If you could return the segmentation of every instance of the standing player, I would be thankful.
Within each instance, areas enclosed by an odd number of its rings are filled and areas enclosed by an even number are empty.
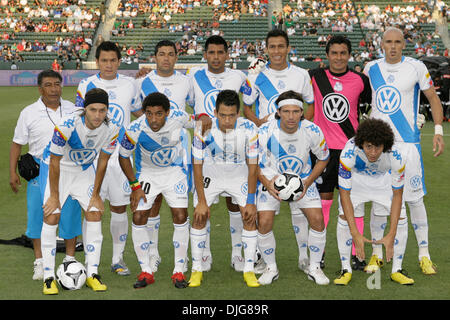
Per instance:
[[[304,189],[300,200],[290,203],[291,211],[295,214],[301,210],[306,216],[310,227],[307,242],[310,256],[309,267],[304,270],[309,279],[320,285],[326,285],[330,282],[319,266],[326,242],[326,230],[324,224],[320,199],[316,186],[314,182],[328,164],[329,151],[321,129],[316,125],[307,120],[303,120],[303,101],[301,95],[294,91],[290,90],[281,94],[275,102],[278,106],[276,118],[263,124],[259,129],[259,180],[263,183],[259,186],[257,203],[258,215],[258,245],[267,266],[263,274],[257,281],[261,284],[267,285],[279,277],[275,254],[276,244],[273,229],[275,211],[279,210],[280,204],[280,199],[274,187],[274,181],[281,174],[287,172],[299,175],[303,181]],[[317,158],[316,164],[312,167],[309,160],[311,151]]]
[[[318,68],[310,71],[315,100],[314,107],[308,108],[305,114],[305,118],[315,123],[322,129],[330,151],[330,160],[324,171],[319,178],[317,186],[320,194],[326,228],[328,224],[331,206],[333,202],[334,190],[338,185],[338,176],[339,156],[347,141],[354,135],[358,125],[359,108],[360,104],[371,104],[371,87],[368,79],[364,74],[348,69],[348,62],[351,55],[351,43],[346,37],[339,35],[331,37],[326,46],[326,56],[329,62],[329,68]],[[355,269],[362,269],[366,263],[356,259],[353,251],[352,261]],[[363,233],[364,222],[363,217],[357,217],[355,221],[360,233]],[[315,158],[312,154],[312,161],[314,164]],[[322,258],[322,266],[324,265]]]
[[[207,67],[192,68],[188,73],[193,89],[194,113],[196,120],[200,120],[204,128],[211,127],[211,118],[214,117],[216,105],[216,98],[219,92],[226,89],[245,94],[250,94],[250,88],[244,73],[238,70],[233,70],[225,67],[225,64],[229,57],[228,49],[226,41],[220,36],[215,35],[208,38],[205,43],[204,57],[207,62]],[[244,262],[242,258],[242,252],[241,236],[243,224],[240,212],[239,206],[231,202],[231,197],[227,197],[226,201],[230,219],[231,242],[232,246],[231,265],[235,270],[241,272],[244,266]],[[203,271],[208,271],[211,269],[212,259],[209,237],[210,229],[210,222],[208,218],[207,223],[207,229],[208,235],[205,247],[203,259]]]
[[[391,278],[394,281],[404,285],[410,285],[414,283],[413,279],[409,278],[402,268],[402,264],[406,248],[408,232],[407,217],[402,198],[404,182],[405,160],[400,150],[394,144],[394,135],[389,125],[384,121],[377,119],[369,119],[361,123],[356,132],[356,136],[347,142],[340,155],[339,176],[339,191],[340,197],[339,214],[336,233],[342,267],[341,275],[333,282],[338,285],[346,285],[351,281],[352,271],[350,267],[350,245],[353,239],[358,257],[364,260],[364,242],[373,242],[363,237],[356,225],[355,218],[364,216],[364,206],[366,202],[377,203],[379,210],[375,211],[375,216],[390,216],[390,224],[389,231],[383,239],[375,239],[377,244],[385,243],[387,261],[393,260]]]
[[[44,198],[44,220],[41,237],[44,268],[44,294],[57,294],[58,290],[56,285],[54,269],[55,265],[56,231],[60,217],[61,206],[69,196],[78,201],[84,211],[86,222],[86,226],[83,233],[87,275],[86,285],[96,291],[106,291],[107,287],[102,283],[98,274],[103,236],[102,235],[101,219],[105,204],[100,196],[100,191],[109,158],[116,148],[117,140],[121,127],[116,123],[107,119],[108,105],[108,94],[103,89],[95,88],[88,91],[84,97],[84,109],[82,113],[63,118],[59,124],[55,126],[54,132],[50,147],[50,157],[48,177]],[[99,153],[97,168],[93,165]]]
[[[276,101],[280,94],[289,90],[295,91],[302,95],[302,100],[306,102],[308,108],[314,101],[314,97],[310,78],[307,71],[288,62],[288,54],[291,48],[289,44],[289,39],[285,31],[279,30],[273,30],[268,32],[266,39],[266,49],[269,59],[269,61],[260,73],[249,75],[249,80],[251,84],[250,94],[243,94],[244,110],[245,116],[259,126],[273,118],[278,107]],[[299,249],[299,269],[306,270],[308,263],[307,247],[308,229],[307,219],[302,212],[299,211],[292,215],[292,221]],[[255,104],[255,114],[252,109],[252,104]],[[257,268],[257,272],[263,271]]]
[[[186,104],[194,94],[190,92],[191,86],[188,77],[180,72],[174,70],[177,59],[177,50],[175,45],[172,41],[166,40],[161,40],[155,47],[154,54],[154,59],[156,63],[156,70],[150,72],[144,77],[136,80],[137,89],[138,89],[136,101],[136,105],[142,105],[142,102],[150,93],[157,92],[163,93],[169,99],[171,109],[176,110],[185,110]],[[162,194],[159,194],[154,201],[153,206],[150,212],[147,227],[150,239],[149,244],[150,264],[154,273],[158,270],[158,266],[161,262],[161,258],[158,250],[158,245],[160,218],[159,212],[162,202]]]
[[[40,176],[44,165],[41,161],[45,147],[50,142],[55,124],[59,122],[62,118],[74,112],[75,108],[72,102],[61,99],[62,89],[62,78],[60,74],[51,70],[45,70],[38,74],[38,87],[40,95],[38,101],[28,106],[21,111],[15,130],[10,152],[10,185],[13,192],[17,193],[21,184],[16,170],[22,146],[29,144],[28,152],[33,158],[36,163],[40,165],[39,175],[29,180],[27,186],[27,225],[26,236],[32,239],[35,258],[33,280],[42,280],[44,275],[40,237],[43,223],[42,196],[40,189]],[[74,201],[70,199],[63,206],[63,211],[74,212],[71,216],[74,220],[62,219],[59,236],[66,239],[66,254],[65,261],[74,259],[75,253],[76,237],[81,235],[81,207]]]
[[[93,88],[100,88],[108,92],[109,100],[108,117],[112,123],[126,127],[130,122],[130,113],[137,117],[142,114],[139,108],[137,110],[134,102],[136,95],[136,91],[133,78],[122,75],[117,72],[120,65],[121,54],[119,49],[113,42],[105,41],[100,44],[96,50],[96,60],[100,73],[81,80],[78,86],[76,101],[76,106],[82,106],[84,102],[86,92]],[[127,180],[120,167],[118,160],[118,148],[108,163],[108,167],[104,183],[102,186],[102,196],[110,202],[111,219],[110,222],[110,229],[112,237],[113,247],[111,270],[120,275],[129,275],[130,272],[123,260],[123,254],[128,234],[128,219],[126,207],[129,203],[129,198],[131,191]]]
[[[119,162],[132,187],[131,206],[133,214],[132,237],[135,251],[142,270],[133,288],[142,288],[154,282],[154,271],[150,263],[149,248],[150,238],[146,227],[151,208],[155,199],[159,194],[163,194],[172,212],[174,230],[173,237],[175,266],[173,271],[172,280],[177,288],[183,288],[187,286],[183,272],[187,261],[187,253],[189,238],[189,224],[187,220],[188,195],[187,164],[187,151],[184,145],[187,141],[187,135],[184,129],[193,126],[190,115],[182,111],[170,113],[170,100],[163,93],[155,92],[148,95],[142,103],[143,116],[132,122],[128,128],[121,143]],[[134,150],[136,150],[136,175],[135,175],[129,158]]]
[[[243,274],[244,280],[249,287],[259,287],[254,271],[254,261],[257,242],[255,197],[257,178],[257,152],[258,138],[256,126],[250,121],[240,117],[240,101],[238,93],[233,90],[223,90],[217,96],[215,116],[212,120],[211,129],[202,135],[201,131],[196,128],[193,144],[193,173],[195,186],[194,199],[194,216],[190,235],[191,239],[192,271],[189,287],[200,287],[203,276],[202,260],[207,234],[206,222],[211,213],[210,208],[216,198],[224,193],[232,197],[239,206],[243,222],[242,240],[244,251],[244,263]]]
[[[420,141],[420,131],[416,124],[419,110],[419,90],[422,90],[430,103],[432,115],[435,125],[435,134],[433,140],[433,149],[435,157],[439,156],[444,150],[443,130],[442,126],[443,114],[441,102],[435,91],[431,77],[426,67],[422,62],[412,58],[403,56],[402,52],[405,47],[405,42],[402,31],[396,28],[388,28],[384,33],[381,45],[386,57],[368,63],[363,72],[369,77],[373,92],[371,117],[381,119],[389,123],[394,133],[395,141],[405,152],[406,163],[404,200],[409,206],[411,218],[419,248],[418,259],[423,273],[430,275],[436,273],[436,267],[431,261],[428,246],[428,228],[427,215],[423,199],[426,193],[423,163]],[[382,264],[380,248],[375,248],[374,254],[368,266],[372,264],[377,265]],[[382,220],[375,224],[371,235],[377,239],[377,233],[383,233],[382,227],[386,220]]]

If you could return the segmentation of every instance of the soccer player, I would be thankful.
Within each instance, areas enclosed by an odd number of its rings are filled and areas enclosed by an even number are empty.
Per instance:
[[[248,120],[240,117],[240,101],[238,93],[234,90],[223,90],[217,95],[215,116],[212,120],[211,129],[203,133],[196,127],[192,150],[193,158],[193,174],[195,187],[194,198],[194,215],[190,235],[191,239],[192,271],[189,287],[200,287],[203,277],[202,260],[205,243],[207,239],[207,219],[212,214],[210,207],[218,196],[224,193],[231,196],[239,206],[243,222],[242,240],[244,251],[244,263],[243,274],[244,280],[249,287],[259,287],[254,271],[254,262],[257,242],[255,197],[257,178],[258,135],[256,126]]]
[[[406,248],[408,233],[408,228],[406,212],[402,199],[404,183],[406,160],[401,151],[394,143],[394,135],[389,125],[381,119],[369,119],[361,123],[354,136],[346,144],[340,155],[339,176],[339,192],[340,196],[339,215],[337,225],[337,238],[342,268],[340,276],[333,282],[338,285],[347,285],[352,277],[352,271],[350,265],[350,245],[353,238],[356,248],[356,253],[359,258],[365,259],[364,242],[372,242],[364,237],[356,226],[355,217],[364,217],[364,206],[366,202],[378,203],[374,216],[390,216],[390,224],[388,234],[381,239],[374,238],[377,244],[383,243],[386,248],[386,255],[387,261],[393,260],[392,266],[391,279],[396,282],[405,285],[411,285],[415,281],[401,268]]]
[[[263,274],[257,281],[261,284],[266,285],[277,279],[279,275],[275,256],[276,244],[273,229],[275,211],[279,209],[281,201],[274,187],[274,181],[281,174],[287,172],[299,175],[303,182],[304,189],[299,201],[290,202],[291,214],[299,214],[300,210],[306,215],[310,227],[307,242],[309,249],[309,266],[303,270],[309,279],[320,285],[326,285],[330,282],[319,266],[326,242],[326,233],[319,194],[315,182],[328,163],[329,151],[321,129],[315,124],[303,119],[303,103],[302,96],[297,92],[290,90],[281,94],[275,101],[278,107],[276,118],[263,124],[258,130],[259,142],[259,172],[258,177],[262,184],[259,186],[257,203],[258,217],[258,245],[267,266]],[[311,151],[317,158],[316,164],[312,167],[309,160]]]
[[[104,204],[100,194],[100,190],[106,171],[107,163],[117,144],[117,139],[121,126],[116,122],[107,119],[108,105],[108,93],[102,89],[93,88],[84,95],[84,109],[82,113],[63,118],[55,127],[50,147],[50,158],[48,175],[44,198],[44,221],[41,236],[44,271],[44,294],[58,294],[58,289],[56,285],[54,270],[55,266],[56,230],[60,218],[61,206],[69,196],[78,201],[84,211],[86,226],[83,232],[87,274],[86,285],[96,291],[106,291],[107,286],[103,284],[98,273],[98,269],[100,262],[102,241],[103,239],[101,223],[101,219],[104,208]],[[99,154],[97,166],[93,166],[98,153]]]
[[[189,226],[187,209],[188,205],[187,156],[187,134],[184,128],[193,128],[193,123],[189,115],[181,110],[170,110],[170,100],[162,93],[155,92],[148,95],[142,103],[142,110],[144,114],[130,124],[121,142],[119,162],[132,188],[131,201],[131,208],[133,213],[132,236],[135,252],[142,270],[133,288],[142,288],[154,282],[154,271],[150,263],[149,248],[150,237],[147,231],[147,222],[154,200],[159,194],[163,194],[171,210],[174,228],[173,237],[175,267],[173,271],[172,280],[177,288],[185,288],[187,284],[183,273],[186,267],[189,238]],[[134,150],[136,155],[136,175],[134,172],[129,158]]]
[[[63,117],[73,113],[76,109],[72,102],[61,99],[62,89],[62,78],[60,74],[51,70],[46,70],[39,73],[37,81],[40,98],[34,103],[28,106],[21,111],[15,130],[10,152],[10,186],[16,194],[21,186],[20,178],[16,171],[19,157],[23,146],[28,144],[28,152],[33,158],[36,163],[40,165],[39,175],[28,181],[27,186],[27,225],[26,236],[32,239],[35,258],[32,280],[43,280],[44,273],[40,238],[43,220],[42,199],[40,188],[40,175],[44,165],[41,161],[45,147],[50,142],[55,124],[59,122]],[[81,207],[74,201],[70,199],[63,206],[63,211],[73,212],[73,220],[62,218],[59,236],[65,239],[66,249],[65,261],[74,260],[76,241],[76,237],[81,235]]]
[[[333,202],[334,190],[338,185],[338,178],[339,156],[347,141],[354,135],[357,128],[360,105],[370,104],[372,96],[369,80],[364,74],[348,69],[348,62],[352,52],[351,42],[344,36],[338,35],[331,37],[326,46],[326,56],[329,62],[329,68],[319,68],[308,71],[311,77],[314,94],[314,107],[306,109],[305,118],[315,123],[322,129],[330,151],[330,159],[326,168],[319,178],[317,185],[320,195],[326,228],[328,224],[331,206]],[[357,260],[353,250],[352,262],[354,268],[362,270],[365,265],[364,261]],[[363,216],[355,219],[358,229],[362,234],[364,225]],[[312,161],[314,164],[315,158],[312,154]],[[363,113],[367,113],[365,109]]]
[[[214,117],[216,105],[216,98],[219,92],[226,89],[249,94],[251,89],[245,75],[242,71],[230,69],[225,67],[225,63],[229,58],[229,54],[227,44],[224,38],[215,35],[208,38],[205,43],[204,58],[207,62],[207,66],[203,67],[193,68],[187,72],[193,87],[194,114],[196,119],[201,121],[205,129],[211,126],[211,118]],[[237,272],[242,272],[244,267],[244,262],[242,256],[242,248],[241,237],[243,226],[239,206],[231,202],[231,197],[226,197],[226,201],[229,214],[232,250],[231,257],[231,265]],[[210,228],[210,222],[208,218],[207,223],[207,228],[208,236],[205,245],[203,260],[203,271],[210,271],[212,263],[212,257],[209,238]]]
[[[184,110],[187,103],[194,94],[190,92],[191,86],[188,77],[174,69],[177,61],[177,50],[175,44],[169,40],[162,40],[156,44],[154,52],[154,59],[156,63],[156,70],[151,71],[144,77],[136,79],[136,84],[138,89],[136,101],[136,105],[142,105],[142,102],[150,93],[157,92],[163,93],[169,99],[171,109],[178,110]],[[150,256],[150,262],[153,272],[156,272],[161,261],[158,249],[158,244],[160,220],[159,212],[162,202],[162,196],[160,193],[155,200],[149,216],[147,227],[150,238],[149,252]]]
[[[113,43],[108,41],[104,41],[96,48],[96,62],[100,72],[97,74],[81,80],[78,86],[76,101],[76,106],[82,106],[84,102],[86,92],[93,88],[100,88],[108,92],[109,99],[108,118],[112,122],[125,127],[130,123],[130,113],[137,117],[143,114],[135,104],[136,90],[133,78],[118,73],[118,69],[120,65],[121,53],[119,48]],[[102,197],[109,200],[111,213],[110,228],[113,243],[112,247],[113,249],[111,270],[119,275],[129,275],[130,271],[123,260],[123,254],[125,247],[128,234],[128,219],[126,207],[129,203],[129,199],[131,192],[128,182],[119,165],[118,158],[118,148],[113,154],[111,159],[108,163],[108,167],[102,188]]]
[[[406,160],[404,198],[410,209],[410,217],[415,233],[419,249],[418,256],[420,266],[424,274],[431,275],[436,273],[436,266],[432,263],[428,247],[429,242],[428,235],[428,226],[427,215],[423,199],[426,192],[423,163],[420,141],[420,131],[416,124],[419,110],[419,90],[423,91],[430,104],[435,127],[435,134],[433,138],[433,150],[435,158],[444,151],[444,144],[442,124],[443,118],[442,106],[434,88],[432,79],[426,67],[422,62],[410,57],[403,57],[402,52],[405,47],[405,42],[402,31],[392,27],[384,32],[381,45],[386,57],[368,63],[363,71],[369,78],[373,92],[371,117],[381,119],[389,123],[394,133],[395,141],[401,148],[405,148],[405,155]],[[385,220],[381,219],[380,221],[371,221],[372,236],[377,238],[377,233],[382,234]],[[374,253],[368,266],[381,264],[382,259],[382,253],[379,247],[374,246]]]
[[[260,73],[249,75],[249,81],[251,85],[251,89],[248,94],[243,94],[244,109],[244,113],[247,118],[259,126],[271,119],[273,119],[277,109],[276,101],[280,94],[289,90],[297,91],[302,97],[302,101],[306,102],[308,110],[314,101],[314,96],[311,84],[311,80],[307,71],[288,62],[288,54],[291,48],[289,44],[289,39],[287,33],[281,30],[272,30],[267,33],[266,40],[266,51],[269,57],[269,61]],[[307,247],[308,231],[307,219],[301,211],[297,211],[291,216],[295,234],[299,249],[299,269],[306,270],[308,263]],[[263,264],[259,264],[256,270],[259,273],[264,271],[259,268],[264,266]],[[255,104],[255,114],[252,109],[252,104]]]

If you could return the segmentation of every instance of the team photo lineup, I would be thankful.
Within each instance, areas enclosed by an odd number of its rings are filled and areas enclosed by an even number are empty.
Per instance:
[[[405,270],[418,267],[424,275],[434,275],[439,272],[429,252],[428,212],[423,200],[428,191],[425,185],[421,130],[426,120],[419,110],[421,91],[428,100],[434,125],[432,143],[433,157],[439,157],[444,151],[443,108],[428,69],[422,61],[404,55],[405,43],[403,31],[395,27],[387,27],[380,40],[384,58],[369,61],[360,72],[348,67],[353,45],[344,35],[332,35],[324,47],[329,66],[306,70],[289,62],[290,42],[286,31],[274,29],[267,33],[265,55],[254,60],[246,72],[226,67],[231,52],[226,40],[220,34],[208,37],[203,48],[204,66],[192,67],[184,73],[175,69],[179,53],[172,40],[160,40],[153,50],[155,68],[141,68],[133,78],[120,73],[121,50],[114,42],[104,41],[96,48],[95,59],[99,72],[80,81],[72,101],[62,99],[63,79],[58,71],[44,70],[38,74],[39,99],[19,112],[10,149],[9,180],[12,191],[18,193],[21,178],[25,179],[27,208],[26,236],[32,240],[34,257],[32,280],[42,281],[43,295],[58,295],[61,289],[74,290],[113,291],[115,286],[104,282],[99,271],[106,263],[117,277],[129,276],[129,290],[151,287],[161,263],[173,266],[172,274],[158,275],[157,281],[170,281],[175,288],[192,290],[208,281],[204,275],[212,268],[215,252],[211,245],[211,216],[228,214],[214,209],[220,198],[225,198],[229,219],[230,252],[225,252],[232,269],[241,274],[243,287],[269,286],[284,275],[280,272],[275,227],[280,215],[290,215],[298,253],[297,261],[301,276],[318,286],[349,286],[356,271],[374,274],[390,262],[390,279],[399,285],[412,285],[416,282]],[[164,200],[168,204],[173,224],[172,244],[158,242],[161,221],[160,212]],[[112,245],[112,261],[102,260],[102,221],[109,214]],[[337,243],[340,271],[335,275],[326,268],[326,242]],[[131,241],[140,271],[134,275],[123,258],[127,241]],[[408,241],[418,248],[417,265],[403,264]],[[82,240],[85,261],[76,261],[75,255],[77,239]],[[64,238],[65,256],[62,261],[56,255],[57,241]],[[329,219],[336,220],[336,236],[326,236]],[[173,261],[162,261],[159,250],[169,250],[173,250]],[[414,235],[407,234],[409,225],[414,225]],[[370,238],[364,237],[364,228],[370,228]],[[331,208],[335,200],[338,209],[335,213]],[[370,204],[369,214],[365,212],[365,203]],[[21,155],[26,144],[29,152]]]

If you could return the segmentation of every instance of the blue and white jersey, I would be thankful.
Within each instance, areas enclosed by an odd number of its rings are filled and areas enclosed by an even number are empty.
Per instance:
[[[314,153],[318,160],[326,160],[329,156],[329,150],[322,132],[320,128],[315,124],[307,120],[300,121],[298,130],[294,133],[290,134],[283,131],[280,127],[280,120],[273,119],[261,125],[258,132],[259,142],[259,165],[264,176],[270,180],[275,176],[286,172],[297,174],[303,179],[309,176],[311,169],[310,152]]]
[[[359,184],[363,183],[374,190],[378,188],[383,188],[384,179],[383,178],[385,175],[390,173],[391,177],[392,188],[403,188],[404,182],[405,158],[395,143],[390,152],[382,153],[378,160],[374,162],[370,162],[362,149],[355,145],[354,138],[351,138],[346,144],[340,155],[339,173],[338,180],[339,188],[346,190],[352,190],[352,179],[355,174],[365,177],[363,179],[359,179]]]
[[[401,63],[393,64],[387,63],[384,58],[369,62],[365,67],[364,72],[369,78],[373,93],[371,117],[381,119],[389,123],[394,132],[395,137],[395,141],[399,141],[411,143],[416,143],[420,142],[420,131],[417,126],[417,117],[419,110],[420,90],[427,90],[434,84],[424,63],[416,59],[408,57],[402,57]]]
[[[202,136],[197,130],[195,130],[192,150],[192,154],[195,160],[203,161],[204,167],[209,166],[225,168],[237,168],[241,166],[247,166],[246,159],[256,159],[258,155],[258,134],[256,125],[252,122],[240,116],[236,121],[234,129],[224,132],[220,130],[217,118],[213,118],[211,129]]]
[[[109,124],[103,123],[97,128],[93,130],[89,129],[85,124],[85,117],[77,114],[62,119],[60,123],[55,126],[52,139],[49,148],[50,153],[62,157],[60,164],[62,168],[74,172],[85,170],[92,164],[101,151],[111,155],[116,148],[118,135],[122,127],[115,123],[110,122]],[[48,162],[49,153],[45,152],[43,160]]]
[[[194,96],[194,102],[193,106],[195,115],[205,113],[212,117],[214,117],[215,104],[218,93],[223,90],[235,90],[237,93],[241,92],[244,94],[250,94],[251,89],[246,76],[242,71],[225,68],[224,72],[219,74],[215,74],[208,71],[208,66],[200,67],[193,68],[187,72],[192,88]]]
[[[186,169],[189,160],[188,156],[188,136],[185,128],[191,128],[193,122],[192,117],[182,110],[172,110],[164,125],[158,132],[154,132],[151,128],[146,118],[145,114],[140,117],[131,123],[126,130],[121,142],[119,153],[120,157],[129,158],[135,151],[135,157],[136,177],[138,178],[141,172],[150,170],[153,174],[165,175],[175,167],[180,167]]]
[[[310,104],[314,103],[314,95],[310,77],[307,71],[290,63],[286,69],[279,71],[270,68],[270,63],[267,63],[266,65],[260,73],[249,75],[249,79],[251,87],[250,94],[243,94],[243,103],[250,106],[255,103],[256,107],[256,116],[260,119],[275,112],[278,107],[275,102],[280,94],[286,91],[292,90],[302,95],[304,102]]]
[[[137,93],[136,104],[141,107],[143,101],[148,94],[155,92],[159,92],[165,94],[169,100],[171,108],[185,110],[186,102],[193,106],[193,94],[191,91],[192,87],[187,76],[175,70],[172,76],[166,77],[162,77],[157,74],[155,69],[144,77],[136,80]]]

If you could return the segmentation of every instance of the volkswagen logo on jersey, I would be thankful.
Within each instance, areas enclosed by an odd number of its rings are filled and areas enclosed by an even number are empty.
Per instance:
[[[108,113],[108,118],[110,119],[111,123],[116,124],[120,126],[123,125],[124,121],[125,114],[123,108],[119,105],[115,103],[111,103],[109,104]]]
[[[183,182],[182,181],[178,182],[178,183],[174,185],[174,190],[176,194],[185,194],[186,192],[186,184]]]
[[[300,175],[301,171],[303,167],[303,162],[298,157],[287,155],[289,156],[284,156],[279,159],[278,162],[278,169],[280,173],[289,172],[294,173],[298,175]]]
[[[92,163],[96,157],[97,153],[98,152],[94,149],[74,149],[76,150],[71,150],[69,153],[69,157],[71,161],[75,162],[78,165],[83,165]]]
[[[343,122],[347,119],[350,112],[350,106],[349,102],[345,96],[339,93],[333,93],[326,94],[322,102],[323,112],[325,116],[330,122],[339,123]]]
[[[174,101],[169,99],[170,104],[170,108],[172,109],[176,109],[175,110],[179,109],[179,107]]]
[[[269,99],[267,107],[268,114],[270,114],[276,112],[278,108],[277,104],[275,102],[279,96],[279,94],[276,94]]]
[[[212,89],[205,94],[204,100],[203,102],[206,113],[212,117],[214,117],[214,113],[216,101],[217,96],[220,91],[219,89]]]
[[[410,184],[413,189],[419,189],[421,186],[421,177],[418,175],[413,176],[410,180]]]
[[[385,114],[392,114],[396,112],[400,108],[401,104],[401,95],[399,91],[395,87],[384,85],[377,89],[376,94],[376,106],[379,111]]]
[[[173,162],[176,155],[176,152],[174,147],[164,147],[152,153],[150,157],[153,164],[159,167],[166,167],[170,166]]]
[[[247,195],[248,193],[248,184],[246,181],[243,185],[242,183],[241,190],[242,194]]]

